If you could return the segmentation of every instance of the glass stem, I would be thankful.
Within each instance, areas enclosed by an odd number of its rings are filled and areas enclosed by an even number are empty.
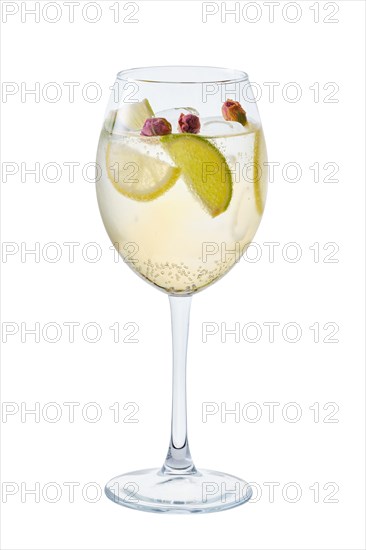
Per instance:
[[[162,469],[162,474],[180,474],[195,473],[196,470],[191,458],[188,441],[187,432],[186,380],[186,364],[191,296],[173,296],[169,296],[171,313],[172,333],[173,365],[172,388],[172,405],[171,436],[169,448],[165,462]]]

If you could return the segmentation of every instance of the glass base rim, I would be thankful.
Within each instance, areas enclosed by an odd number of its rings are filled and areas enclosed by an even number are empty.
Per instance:
[[[249,483],[235,476],[218,471],[203,469],[198,470],[193,473],[163,473],[161,467],[130,472],[112,478],[105,486],[105,494],[113,502],[122,506],[141,511],[157,513],[173,513],[177,514],[190,513],[206,513],[222,511],[236,507],[250,500],[253,493]]]

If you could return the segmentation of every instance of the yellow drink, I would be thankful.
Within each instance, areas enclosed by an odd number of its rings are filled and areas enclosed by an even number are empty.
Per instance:
[[[101,176],[97,182],[97,193],[100,211],[109,237],[129,266],[145,279],[171,294],[190,294],[212,283],[225,274],[240,257],[246,247],[252,240],[261,220],[267,188],[266,161],[265,145],[262,130],[259,126],[251,122],[245,127],[236,124],[229,134],[214,135],[215,120],[207,123],[205,139],[215,146],[225,158],[232,175],[232,193],[230,202],[225,211],[213,218],[187,185],[182,175],[162,194],[151,200],[135,200],[118,191],[113,183],[111,161],[108,157],[108,146],[120,147],[121,151],[135,151],[139,154],[175,165],[160,137],[145,137],[134,134],[111,134],[104,128],[101,135],[98,151],[97,161],[101,169]],[[133,189],[133,183],[139,172],[138,162],[130,162],[130,155],[118,160],[125,163],[125,176]],[[220,175],[222,167],[209,165],[202,167],[202,178],[215,171]]]

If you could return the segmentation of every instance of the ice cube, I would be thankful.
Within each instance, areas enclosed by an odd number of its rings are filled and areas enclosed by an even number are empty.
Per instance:
[[[119,110],[115,110],[110,112],[107,116],[105,120],[104,126],[108,133],[120,135],[129,132],[128,128],[124,126],[122,122]],[[130,132],[135,134],[137,132]]]
[[[157,112],[154,116],[167,119],[171,123],[172,127],[172,132],[174,133],[178,132],[178,120],[181,113],[185,114],[193,114],[199,117],[199,112],[195,109],[191,107],[180,107],[176,108],[172,108]]]
[[[113,110],[109,112],[105,119],[104,124],[105,130],[109,133],[111,133],[113,128],[114,124],[116,118],[117,110]]]
[[[238,122],[234,121],[226,121],[220,117],[207,117],[202,119],[201,120],[201,127],[200,134],[206,136],[217,136],[232,135],[243,134],[249,130],[250,123],[244,126]]]

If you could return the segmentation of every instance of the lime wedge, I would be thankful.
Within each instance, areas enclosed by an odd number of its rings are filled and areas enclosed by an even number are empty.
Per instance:
[[[172,166],[168,163],[150,156],[141,153],[123,143],[116,141],[112,141],[107,145],[106,158],[106,164],[108,176],[113,185],[121,194],[135,200],[144,201],[150,201],[160,196],[173,186],[179,177],[181,172],[179,168]]]
[[[224,156],[212,143],[203,137],[191,134],[173,134],[161,137],[162,142],[176,165],[182,169],[182,176],[188,186],[212,217],[215,217],[222,213],[228,208],[232,194],[232,174]]]
[[[118,128],[123,128],[128,131],[136,131],[141,130],[146,119],[149,118],[154,117],[154,113],[152,109],[148,100],[146,98],[140,102],[125,104],[118,109],[114,122],[114,125]]]

